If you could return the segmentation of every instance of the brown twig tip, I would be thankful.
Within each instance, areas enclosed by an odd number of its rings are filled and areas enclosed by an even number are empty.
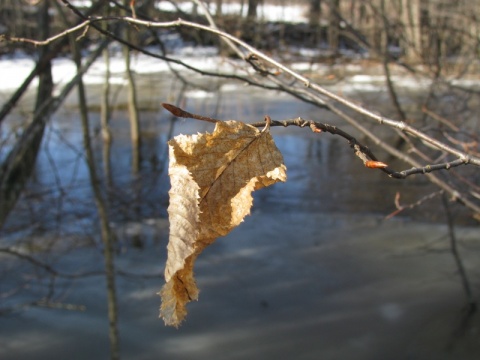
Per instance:
[[[189,118],[208,122],[215,123],[216,123],[222,120],[215,119],[208,117],[190,113],[174,105],[166,103],[161,103],[162,106],[176,117],[187,118]]]
[[[380,168],[380,169],[388,167],[388,165],[382,162],[378,161],[369,160],[364,163],[367,168],[377,169]]]
[[[175,116],[180,117],[184,117],[184,113],[186,113],[181,109],[171,104],[165,103],[161,103],[162,106],[171,113]]]

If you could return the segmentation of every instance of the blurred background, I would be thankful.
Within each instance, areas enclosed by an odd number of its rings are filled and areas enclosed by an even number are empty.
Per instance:
[[[412,166],[389,154],[363,131],[303,92],[304,85],[260,62],[253,68],[213,34],[190,27],[141,27],[117,20],[120,15],[161,22],[183,19],[208,25],[207,9],[217,26],[328,89],[382,115],[407,123],[444,143],[478,157],[479,109],[478,59],[480,2],[472,1],[421,0],[207,1],[3,1],[0,5],[0,202],[0,358],[5,359],[121,359],[208,359],[320,359],[477,359],[479,355],[477,297],[479,288],[478,227],[480,196],[478,167],[463,166],[437,175],[474,205],[466,206],[455,202],[422,174],[396,181],[382,172],[365,168],[345,139],[326,133],[316,134],[305,128],[275,128],[271,131],[287,165],[288,182],[255,192],[252,213],[240,227],[205,250],[197,262],[196,275],[201,292],[199,302],[189,304],[187,321],[177,330],[165,327],[158,313],[168,237],[168,140],[176,135],[212,131],[211,124],[173,117],[160,106],[165,101],[200,115],[255,123],[268,114],[274,121],[299,117],[333,125],[351,134],[392,167],[401,171]],[[393,147],[427,165],[452,160],[447,154],[389,128],[378,126],[354,111],[341,108],[355,121]],[[111,17],[40,46],[24,40],[44,40],[78,24],[88,17]]]

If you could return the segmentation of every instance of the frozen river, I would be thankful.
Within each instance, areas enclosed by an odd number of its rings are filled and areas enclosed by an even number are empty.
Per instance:
[[[281,94],[219,82],[205,82],[201,89],[181,91],[183,85],[160,74],[138,76],[142,126],[141,165],[138,172],[133,172],[127,113],[119,99],[112,116],[111,182],[106,193],[112,207],[111,224],[117,235],[116,254],[118,314],[121,356],[126,359],[423,359],[479,359],[478,314],[462,329],[462,309],[465,299],[451,254],[439,199],[387,221],[385,217],[394,210],[395,193],[400,192],[405,203],[433,190],[423,177],[413,177],[401,182],[364,167],[344,140],[328,134],[314,134],[305,129],[272,129],[273,136],[286,161],[288,181],[256,193],[252,215],[236,230],[207,249],[197,261],[196,275],[201,292],[199,302],[190,303],[188,319],[178,330],[165,327],[158,317],[159,298],[168,237],[167,205],[166,140],[176,134],[211,130],[210,125],[189,120],[173,121],[158,103],[179,101],[189,111],[225,119],[259,121],[267,114],[276,120],[299,117],[340,125],[330,114]],[[97,218],[82,150],[82,132],[73,95],[50,123],[32,180],[25,194],[2,231],[1,246],[13,246],[65,274],[94,272],[88,276],[73,278],[58,276],[52,284],[50,273],[25,260],[1,254],[0,309],[17,309],[0,316],[0,359],[108,359],[109,343],[105,284]],[[478,228],[458,228],[467,269],[478,284]],[[104,172],[103,147],[99,133],[98,103],[100,86],[91,79],[89,97],[94,147],[98,167]],[[381,109],[385,96],[373,79],[358,78],[351,83],[334,86],[362,90],[361,100]],[[19,111],[2,127],[3,151],[9,148],[14,138],[9,136],[24,116]],[[48,295],[63,309],[27,305]],[[22,110],[30,108],[33,94],[22,100]],[[121,100],[125,90],[119,81],[115,90]]]

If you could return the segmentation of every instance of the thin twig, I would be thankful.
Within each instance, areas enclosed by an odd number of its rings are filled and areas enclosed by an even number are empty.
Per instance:
[[[401,205],[400,202],[400,192],[397,192],[395,196],[394,202],[396,206],[397,209],[385,217],[386,220],[392,218],[396,216],[400,213],[405,210],[410,210],[414,208],[418,207],[427,201],[431,200],[437,196],[444,194],[444,190],[440,190],[426,195],[422,197],[418,200],[413,203],[412,203],[405,205]]]
[[[71,274],[60,272],[52,267],[52,266],[39,260],[32,256],[11,248],[0,248],[0,253],[6,254],[28,262],[35,266],[44,270],[53,276],[72,279],[77,278],[102,275],[105,273],[102,271],[91,271]]]
[[[378,161],[377,157],[372,152],[368,147],[359,143],[356,138],[346,132],[335,126],[310,120],[306,120],[300,117],[294,119],[278,120],[272,120],[268,115],[265,118],[267,125],[263,122],[250,123],[251,126],[258,127],[283,126],[281,127],[295,126],[303,128],[308,126],[312,131],[318,133],[323,132],[327,132],[334,135],[338,135],[346,139],[350,145],[355,151],[355,155],[361,159],[366,167],[380,169],[385,172],[390,176],[397,179],[404,179],[413,174],[426,174],[434,171],[443,170],[448,170],[453,167],[464,165],[465,163],[464,159],[459,159],[452,161],[439,164],[427,165],[420,167],[415,167],[407,170],[399,171],[395,171],[389,168],[385,163]],[[191,113],[171,104],[166,103],[162,103],[163,107],[177,117],[190,118],[215,123],[223,120],[215,119]]]
[[[457,126],[447,119],[437,114],[430,110],[425,106],[422,107],[422,112],[424,113],[433,119],[445,125],[455,132],[459,132],[460,130]]]

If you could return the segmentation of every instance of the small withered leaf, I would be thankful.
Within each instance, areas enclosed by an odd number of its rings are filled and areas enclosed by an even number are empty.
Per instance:
[[[198,299],[198,290],[193,275],[193,268],[196,257],[220,236],[224,236],[241,223],[253,204],[252,191],[286,180],[286,170],[282,156],[269,132],[261,132],[256,128],[241,122],[233,121],[217,122],[213,133],[190,135],[180,135],[169,141],[169,173],[171,181],[169,213],[170,229],[167,264],[165,270],[166,283],[160,292],[162,300],[160,315],[164,320],[166,325],[178,326],[186,315],[186,304],[190,301]]]

